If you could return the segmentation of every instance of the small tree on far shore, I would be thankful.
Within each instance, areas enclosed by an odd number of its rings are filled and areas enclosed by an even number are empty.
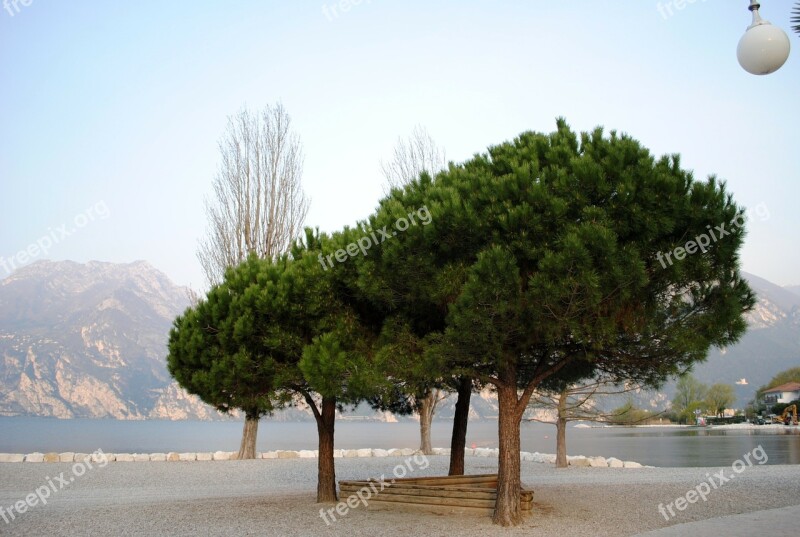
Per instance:
[[[705,399],[708,410],[718,417],[721,417],[726,409],[731,407],[735,403],[736,399],[735,391],[732,385],[723,383],[716,383],[709,388]]]
[[[625,404],[611,411],[607,423],[615,425],[631,426],[648,423],[665,412],[656,412],[636,407],[630,398]]]
[[[690,374],[686,373],[679,378],[676,387],[676,392],[671,405],[671,412],[680,423],[696,423],[695,415],[697,410],[704,412],[707,407],[706,399],[708,392],[708,386],[702,383]]]
[[[534,410],[555,411],[554,421],[530,417],[530,421],[555,424],[557,429],[556,468],[564,468],[568,466],[566,442],[566,431],[568,422],[575,421],[606,422],[615,422],[628,412],[629,408],[623,408],[610,411],[603,410],[598,399],[605,396],[619,395],[639,390],[643,387],[637,383],[625,383],[621,384],[607,377],[602,377],[584,382],[568,385],[558,390],[537,391],[532,395],[529,407]]]

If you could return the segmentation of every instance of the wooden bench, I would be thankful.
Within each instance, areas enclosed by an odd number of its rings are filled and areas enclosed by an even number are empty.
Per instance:
[[[343,500],[362,491],[362,496],[370,495],[365,503],[368,509],[377,510],[392,510],[420,511],[439,514],[466,514],[488,516],[493,515],[496,499],[498,478],[497,474],[411,478],[400,478],[384,482],[382,491],[378,480],[354,481],[343,480],[339,482],[341,496]],[[523,487],[520,498],[523,514],[530,514],[533,502],[533,491]]]

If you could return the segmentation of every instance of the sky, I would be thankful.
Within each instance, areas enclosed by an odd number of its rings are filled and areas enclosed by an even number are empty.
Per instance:
[[[389,159],[399,137],[406,137],[422,124],[455,163],[529,130],[552,132],[557,117],[565,117],[573,129],[584,131],[598,126],[632,135],[657,155],[676,153],[699,180],[713,174],[726,181],[737,202],[752,210],[741,268],[780,285],[800,284],[798,127],[800,123],[800,36],[790,32],[791,1],[763,0],[761,15],[789,33],[794,51],[783,68],[770,76],[751,76],[738,66],[735,47],[750,22],[747,0],[627,1],[583,0],[411,1],[369,0],[58,2],[51,0],[11,0],[0,11],[0,279],[14,268],[39,259],[124,262],[145,259],[180,284],[202,289],[206,284],[195,252],[207,229],[204,207],[219,160],[218,144],[228,117],[244,107],[257,108],[282,102],[305,149],[303,184],[311,202],[306,224],[330,232],[369,216],[385,190],[379,162]]]

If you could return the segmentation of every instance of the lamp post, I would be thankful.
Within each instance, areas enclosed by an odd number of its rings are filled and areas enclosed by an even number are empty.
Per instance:
[[[788,58],[790,50],[790,43],[787,34],[780,28],[761,18],[759,13],[760,3],[756,0],[750,0],[749,9],[752,13],[752,22],[740,40],[737,49],[738,60],[743,69],[754,75],[764,75],[773,73],[782,67]]]

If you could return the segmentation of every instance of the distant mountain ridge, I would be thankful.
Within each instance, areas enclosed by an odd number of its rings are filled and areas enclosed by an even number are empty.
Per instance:
[[[737,407],[742,408],[753,398],[757,389],[768,382],[776,374],[787,369],[800,366],[800,295],[794,293],[791,288],[781,287],[755,275],[743,272],[743,276],[757,295],[758,301],[753,311],[747,314],[749,329],[737,344],[725,349],[712,349],[706,361],[695,366],[693,375],[706,384],[722,383],[733,384],[737,395]],[[663,389],[670,400],[674,391],[674,382]],[[747,384],[740,383],[743,378]]]
[[[174,389],[169,389],[172,382],[165,368],[166,338],[173,319],[189,304],[187,290],[172,283],[167,276],[142,260],[124,265],[94,261],[87,263],[40,261],[24,267],[0,281],[0,415],[33,415],[66,418],[76,417],[134,419],[176,416],[209,418],[209,409],[195,399],[183,397]]]
[[[85,263],[40,261],[22,268],[0,281],[0,415],[137,419],[230,419],[179,388],[166,371],[166,342],[173,319],[189,305],[188,289],[175,285],[168,277],[144,261],[122,264],[96,262]],[[748,317],[750,329],[738,344],[727,349],[712,350],[706,363],[697,365],[693,374],[705,383],[725,382],[732,384],[744,378],[748,383],[736,385],[739,407],[749,400],[757,389],[779,371],[800,365],[800,295],[758,277],[744,274],[760,298],[756,308]],[[486,390],[472,397],[471,419],[495,419],[497,415],[496,394]],[[672,383],[661,393],[641,393],[637,398],[639,405],[660,408],[672,397]],[[312,420],[309,410],[302,405],[276,413],[274,420]],[[375,412],[363,405],[348,415],[386,421],[399,419],[388,413]],[[455,397],[444,399],[437,410],[437,419],[452,418]]]

